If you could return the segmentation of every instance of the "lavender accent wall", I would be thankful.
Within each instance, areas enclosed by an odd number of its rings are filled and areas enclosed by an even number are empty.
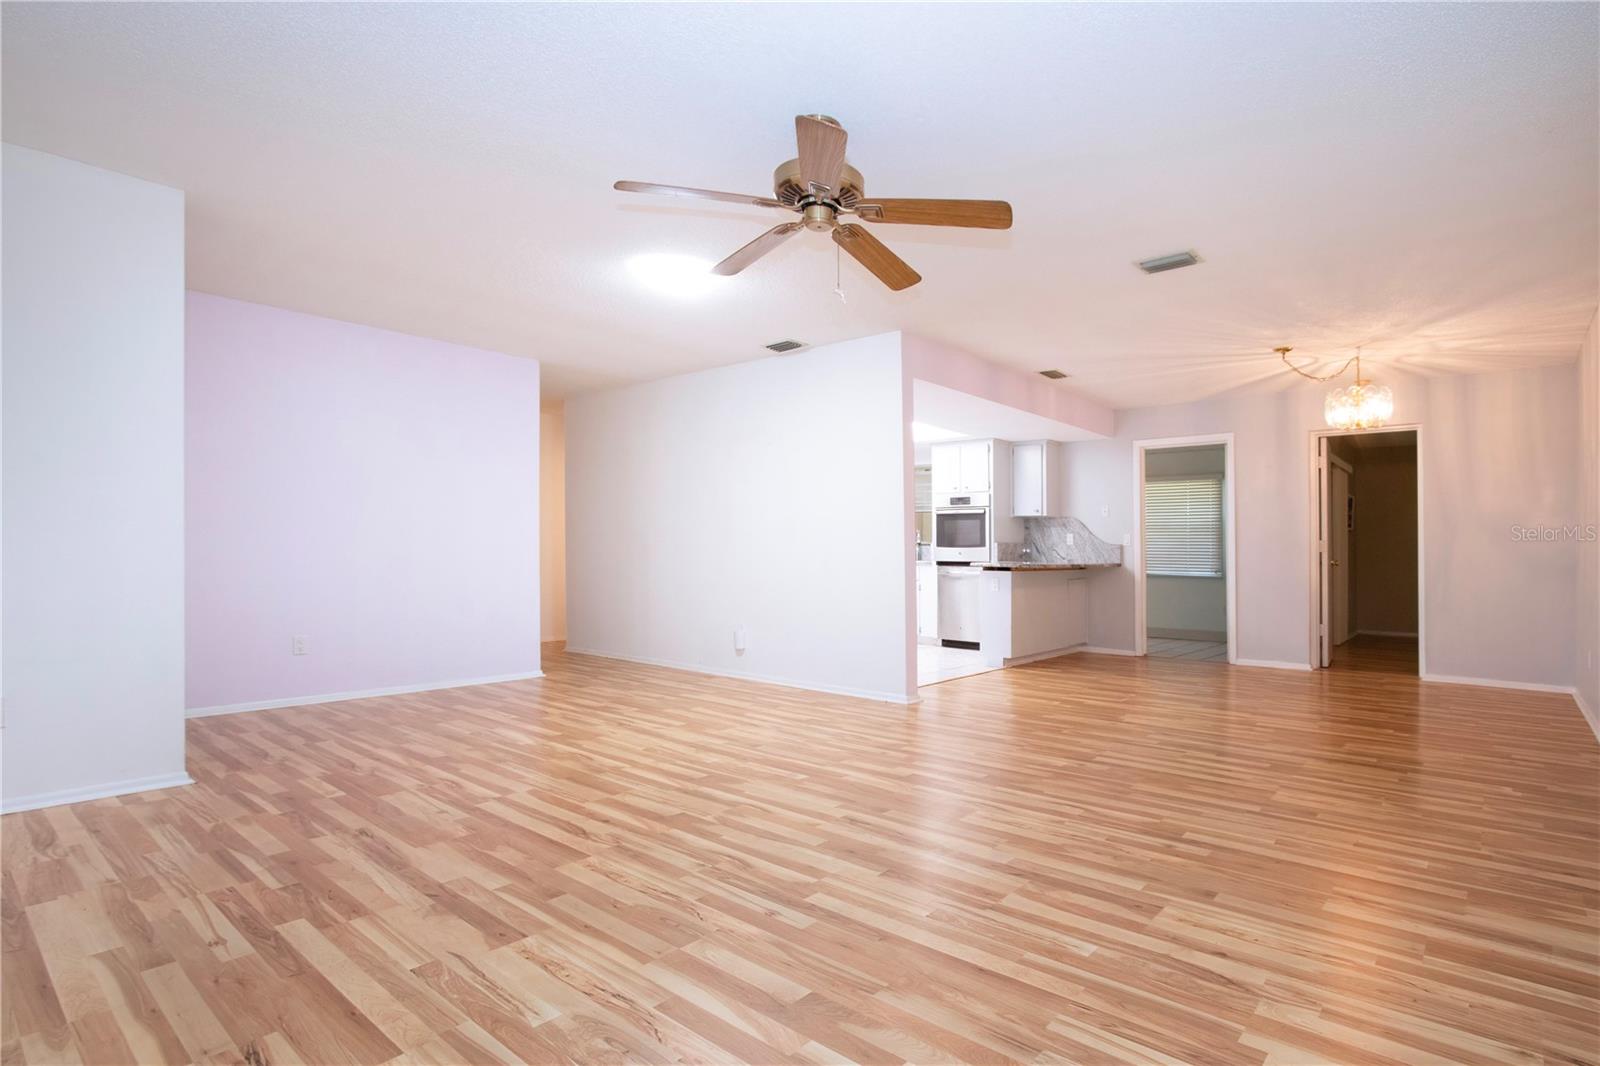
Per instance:
[[[189,293],[186,320],[187,705],[192,715],[385,690],[414,690],[537,675],[539,668],[539,364],[530,360],[198,293]],[[304,635],[307,653],[292,655],[292,639]]]

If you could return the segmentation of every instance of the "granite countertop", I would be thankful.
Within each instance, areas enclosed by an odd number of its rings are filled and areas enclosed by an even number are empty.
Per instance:
[[[1091,563],[1060,563],[1017,561],[1000,561],[974,564],[976,568],[985,570],[1028,571],[1051,571],[1100,569],[1120,567],[1121,562]]]

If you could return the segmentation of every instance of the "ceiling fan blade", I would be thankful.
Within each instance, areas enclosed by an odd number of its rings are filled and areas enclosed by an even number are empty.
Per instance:
[[[859,204],[855,211],[864,219],[871,222],[994,229],[1009,229],[1012,224],[1012,208],[1006,201],[937,199],[886,199],[874,197]]]
[[[916,284],[922,280],[919,274],[860,225],[844,224],[833,229],[833,240],[843,249],[892,290],[899,291]]]
[[[713,267],[712,273],[725,276],[735,275],[803,228],[803,223],[796,222],[779,225],[759,236]]]
[[[801,180],[814,190],[832,196],[837,190],[845,161],[847,134],[841,127],[815,116],[803,115],[795,117]]]
[[[616,181],[613,186],[615,190],[697,199],[702,199],[766,207],[787,208],[784,204],[773,198],[723,192],[688,187],[629,181]]]

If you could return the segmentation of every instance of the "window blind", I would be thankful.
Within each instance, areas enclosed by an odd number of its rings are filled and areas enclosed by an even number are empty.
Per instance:
[[[915,512],[929,512],[933,510],[933,497],[931,477],[931,466],[915,466],[914,471]]]
[[[1223,569],[1222,479],[1216,476],[1201,477],[1178,477],[1147,480],[1145,487],[1145,562],[1147,575],[1221,576]]]

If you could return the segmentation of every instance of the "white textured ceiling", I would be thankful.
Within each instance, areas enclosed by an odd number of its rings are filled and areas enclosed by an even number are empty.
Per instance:
[[[902,328],[1023,369],[1062,368],[1080,390],[1120,407],[1186,400],[1231,387],[1287,384],[1270,348],[1282,342],[1329,362],[1364,342],[1373,369],[1474,370],[1572,359],[1596,305],[1600,137],[1596,4],[634,6],[628,5],[4,4],[4,138],[187,190],[192,288],[540,358],[556,392],[746,360],[779,337],[820,343]],[[643,291],[622,268],[631,253],[668,250],[718,259],[778,220],[758,208],[680,203],[612,192],[619,177],[767,194],[772,167],[793,155],[793,115],[829,112],[850,130],[850,157],[877,195],[1009,198],[1017,226],[1005,233],[880,226],[874,230],[925,276],[924,284],[893,295],[845,259],[846,304],[833,297],[835,253],[823,235],[804,233],[703,300],[675,301]],[[1146,278],[1130,262],[1190,247],[1203,256],[1200,267]]]

